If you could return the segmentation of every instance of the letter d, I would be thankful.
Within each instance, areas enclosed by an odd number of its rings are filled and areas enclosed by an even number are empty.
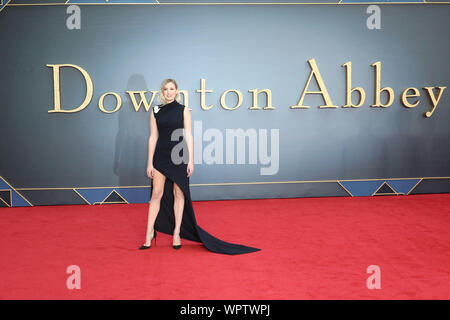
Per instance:
[[[72,113],[80,111],[86,107],[90,102],[92,98],[93,94],[93,84],[91,79],[88,73],[82,68],[78,66],[70,64],[62,64],[56,65],[48,64],[45,66],[53,68],[54,96],[54,109],[47,112],[50,113],[60,112],[65,113]],[[84,100],[82,104],[78,108],[70,110],[65,110],[61,109],[60,86],[60,67],[71,67],[76,69],[80,71],[85,79],[86,87],[86,95]]]

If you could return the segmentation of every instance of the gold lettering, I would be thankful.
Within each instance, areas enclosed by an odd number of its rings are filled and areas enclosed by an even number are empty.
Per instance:
[[[358,87],[352,88],[352,65],[351,61],[349,61],[342,65],[342,66],[346,68],[346,104],[342,107],[352,107],[357,108],[364,104],[366,95],[364,90],[362,87]],[[360,99],[357,105],[352,104],[352,93],[356,90],[359,94]]]
[[[148,112],[152,103],[154,99],[155,94],[159,93],[157,92],[159,91],[149,91],[152,93],[150,101],[147,101],[147,100],[145,96],[146,91],[126,91],[129,95],[131,99],[134,108],[136,112],[138,112],[140,108],[142,103],[144,104],[144,109]],[[137,103],[135,95],[137,93],[139,93],[140,97],[140,99],[139,103]]]
[[[270,89],[262,89],[260,90],[256,89],[252,89],[247,91],[252,92],[253,96],[253,103],[251,107],[248,109],[253,110],[257,110],[262,108],[258,107],[258,94],[264,92],[266,93],[267,101],[267,103],[265,107],[264,106],[264,110],[269,109],[275,109],[272,105],[272,93]]]
[[[394,101],[394,92],[392,88],[388,87],[380,88],[381,86],[381,62],[379,61],[372,64],[372,65],[375,69],[375,101],[373,105],[370,106],[373,107],[381,107],[385,108],[391,106]],[[388,96],[388,100],[386,104],[382,104],[381,101],[381,94],[383,91],[387,92]]]
[[[436,98],[433,91],[434,87],[424,87],[423,90],[424,88],[427,92],[431,102],[432,102],[432,107],[428,112],[424,113],[424,116],[427,117],[431,117],[431,116],[434,112],[442,96],[443,91],[448,87],[443,86],[445,87],[437,87],[438,89],[438,93],[437,91],[438,97]]]
[[[221,96],[220,101],[222,107],[227,110],[234,110],[238,108],[242,103],[242,93],[239,91],[235,89],[228,89],[230,90],[226,90]],[[238,102],[235,107],[233,107],[231,108],[226,105],[225,99],[228,92],[234,92],[237,94],[238,98]]]
[[[107,92],[100,97],[99,102],[99,109],[104,112],[107,113],[113,113],[119,110],[121,106],[122,102],[120,95],[114,92]],[[114,110],[110,111],[106,110],[104,107],[103,101],[104,99],[107,95],[113,95],[116,99],[116,107]]]
[[[206,106],[206,98],[205,96],[207,92],[213,92],[213,90],[207,90],[206,87],[205,81],[207,80],[203,78],[201,78],[201,89],[195,91],[200,93],[200,105],[203,110],[209,110],[214,107],[213,106],[213,105]]]
[[[407,88],[402,92],[401,96],[401,100],[404,106],[408,108],[413,108],[417,106],[420,102],[420,100],[419,99],[414,102],[415,103],[410,103],[407,99],[411,97],[419,97],[420,95],[420,93],[418,89],[414,87],[409,87],[411,88]],[[406,93],[410,90],[411,90],[415,93],[411,94]]]
[[[90,102],[92,98],[93,94],[93,84],[91,79],[88,73],[82,68],[76,65],[70,64],[56,64],[54,65],[50,64],[45,65],[53,68],[54,95],[54,106],[53,110],[48,110],[48,113],[53,113],[57,112],[66,113],[72,113],[80,111],[84,109]],[[85,80],[86,88],[86,95],[84,100],[82,104],[78,107],[74,109],[70,110],[61,109],[60,84],[60,67],[71,67],[76,69],[80,71],[83,76]]]
[[[325,105],[319,106],[319,108],[337,108],[339,107],[333,104],[327,90],[318,68],[314,58],[307,61],[311,68],[311,72],[303,90],[301,97],[296,105],[289,107],[293,109],[300,108],[309,108],[309,106],[304,106],[303,101],[306,94],[321,94],[324,100]],[[310,82],[313,76],[314,76],[319,87],[320,91],[307,91]]]

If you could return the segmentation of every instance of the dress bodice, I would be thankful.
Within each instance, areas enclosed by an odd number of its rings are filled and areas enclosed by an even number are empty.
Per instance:
[[[176,144],[182,141],[183,132],[184,124],[184,105],[180,104],[176,100],[164,105],[158,105],[153,108],[153,111],[156,119],[158,131],[158,143],[159,147],[172,147]]]

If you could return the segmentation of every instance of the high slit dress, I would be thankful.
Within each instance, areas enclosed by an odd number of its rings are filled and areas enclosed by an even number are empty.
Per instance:
[[[184,206],[180,234],[180,238],[202,243],[209,250],[216,253],[227,254],[241,254],[259,251],[260,249],[239,244],[225,242],[213,236],[197,225],[190,194],[189,179],[187,176],[188,151],[187,144],[183,136],[184,120],[184,108],[186,107],[175,100],[165,105],[159,105],[152,108],[157,123],[158,131],[158,138],[153,158],[153,166],[166,177],[165,182],[163,195],[160,203],[160,209],[154,225],[155,230],[172,236],[175,225],[173,185],[174,181],[184,193]]]

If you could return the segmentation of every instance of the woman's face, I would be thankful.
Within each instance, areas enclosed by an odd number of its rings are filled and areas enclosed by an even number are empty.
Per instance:
[[[172,102],[175,98],[178,91],[175,86],[174,83],[170,82],[166,84],[163,89],[163,94],[165,99],[167,103]]]

